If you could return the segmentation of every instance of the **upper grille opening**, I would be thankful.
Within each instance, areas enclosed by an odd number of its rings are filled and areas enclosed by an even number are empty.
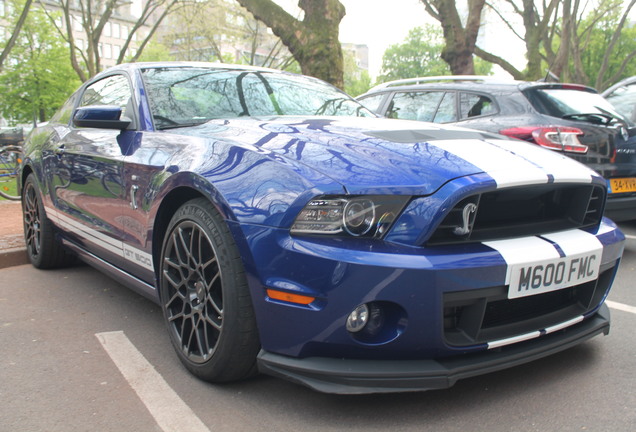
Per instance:
[[[542,234],[569,229],[589,227],[600,223],[604,206],[605,192],[602,187],[594,185],[561,185],[550,184],[538,186],[504,189],[486,193],[464,199],[453,207],[426,244],[433,245],[474,242]]]

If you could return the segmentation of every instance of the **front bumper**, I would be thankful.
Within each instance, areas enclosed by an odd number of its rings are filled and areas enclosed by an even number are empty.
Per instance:
[[[283,378],[325,393],[350,394],[381,393],[442,389],[450,387],[458,380],[497,371],[526,363],[570,348],[601,333],[607,335],[610,327],[610,314],[608,308],[604,303],[597,313],[580,323],[558,332],[535,339],[497,349],[439,359],[413,360],[371,360],[326,358],[322,357],[294,358],[263,351],[258,355],[258,367],[262,373]]]

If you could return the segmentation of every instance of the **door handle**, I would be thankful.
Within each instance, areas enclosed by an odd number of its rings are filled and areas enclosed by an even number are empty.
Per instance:
[[[135,210],[138,208],[136,200],[136,192],[138,191],[139,187],[138,185],[132,185],[131,188],[131,200],[130,205],[133,210]]]

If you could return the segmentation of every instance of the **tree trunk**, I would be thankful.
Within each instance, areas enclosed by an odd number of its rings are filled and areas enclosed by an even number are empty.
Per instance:
[[[343,56],[339,38],[339,25],[345,14],[344,6],[337,0],[299,0],[298,6],[304,11],[304,17],[302,21],[296,19],[271,0],[236,0],[244,7],[253,14],[255,18],[267,25],[289,50],[299,64],[303,73],[326,81],[340,88],[344,88]]]
[[[471,75],[475,73],[473,55],[475,51],[475,45],[481,23],[481,16],[486,0],[468,0],[468,16],[464,27],[454,0],[421,0],[429,14],[441,23],[445,44],[441,56],[449,65],[454,75]]]
[[[25,22],[29,12],[32,0],[26,0],[24,7],[14,29],[13,30],[11,36],[7,42],[4,48],[0,54],[0,71],[2,70],[3,64],[16,42],[20,32]]]

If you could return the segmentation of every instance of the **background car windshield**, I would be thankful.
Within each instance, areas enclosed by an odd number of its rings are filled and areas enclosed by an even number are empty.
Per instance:
[[[160,129],[198,124],[214,119],[248,116],[306,115],[333,116],[375,116],[360,104],[335,88],[318,80],[295,75],[271,72],[205,68],[149,68],[143,70],[144,81],[156,127]]]
[[[633,122],[636,122],[636,81],[633,84],[622,86],[618,88],[608,95],[606,97],[615,108],[615,109]]]
[[[616,112],[615,108],[599,94],[591,92],[572,89],[560,88],[544,88],[528,90],[525,92],[533,106],[541,113],[560,118],[567,117],[576,119],[578,114],[598,114],[623,121],[628,122],[623,116]],[[592,118],[584,117],[579,117],[581,120],[592,121]]]

